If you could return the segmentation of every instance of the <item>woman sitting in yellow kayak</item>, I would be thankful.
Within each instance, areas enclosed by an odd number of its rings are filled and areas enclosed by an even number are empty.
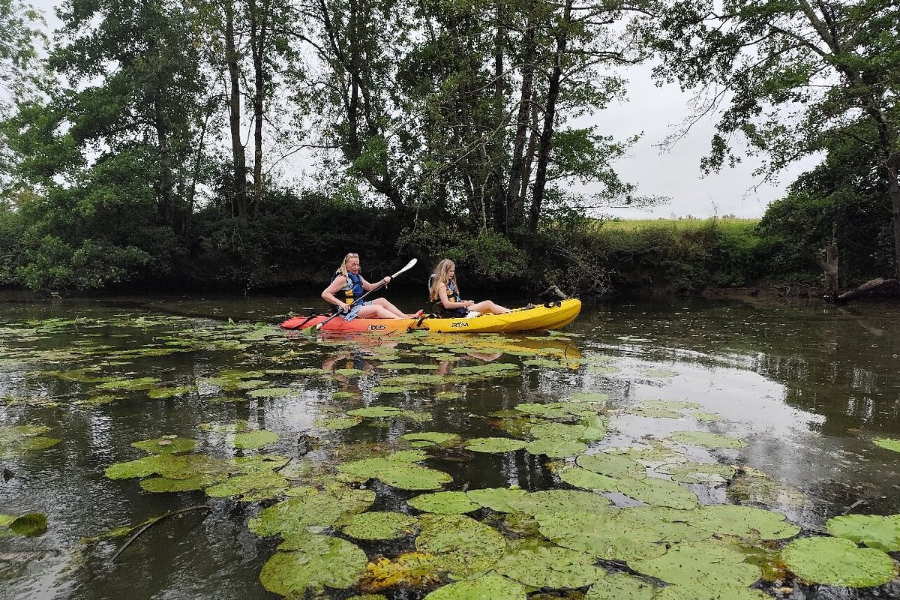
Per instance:
[[[465,317],[471,312],[500,314],[509,313],[510,309],[501,306],[490,300],[485,300],[477,303],[472,300],[462,300],[457,285],[455,275],[455,264],[448,259],[443,259],[438,264],[429,281],[430,299],[435,313],[442,317]]]
[[[383,282],[386,286],[391,279],[388,275],[377,284],[373,284],[365,280],[360,273],[360,261],[358,253],[348,253],[344,258],[340,268],[335,272],[329,285],[320,296],[327,302],[335,306],[339,312],[348,312],[350,305],[365,293],[373,289]],[[384,298],[378,298],[372,301],[364,301],[357,303],[356,316],[363,318],[373,318],[398,319],[410,317]]]

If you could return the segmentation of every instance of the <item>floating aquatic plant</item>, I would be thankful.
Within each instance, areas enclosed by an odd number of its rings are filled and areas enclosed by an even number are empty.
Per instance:
[[[467,496],[466,492],[458,491],[449,491],[422,495],[409,499],[407,504],[416,509],[425,512],[439,514],[462,514],[472,512],[481,508],[481,505]]]
[[[509,504],[509,500],[520,498],[527,494],[524,490],[516,488],[489,488],[485,489],[468,490],[466,494],[470,499],[483,507],[489,508],[497,512],[508,513],[514,512],[514,510]]]
[[[888,438],[875,438],[873,441],[875,444],[883,448],[896,452],[900,452],[900,440],[896,439]]]
[[[196,444],[195,440],[187,438],[183,438],[173,435],[167,435],[157,439],[135,442],[130,445],[149,453],[158,454],[183,453],[192,451]]]
[[[418,521],[416,517],[396,512],[365,512],[351,515],[341,530],[346,536],[364,540],[390,540],[404,537],[415,532],[415,527]]]
[[[526,442],[522,440],[517,440],[509,438],[487,437],[485,438],[474,438],[466,441],[465,447],[471,451],[485,453],[504,453],[519,450],[526,446]]]
[[[360,588],[367,591],[375,591],[396,588],[427,588],[439,584],[442,580],[441,572],[438,568],[435,557],[429,554],[418,552],[405,552],[395,559],[377,558],[369,562],[359,584]]]
[[[258,516],[249,520],[248,527],[253,533],[262,536],[280,535],[286,539],[294,537],[303,538],[310,527],[323,527],[335,525],[342,519],[354,514],[364,512],[375,502],[375,494],[370,490],[359,490],[333,485],[323,490],[311,487],[295,488],[295,496],[262,510]]]
[[[896,574],[896,567],[894,561],[888,554],[873,548],[858,548],[855,542],[844,538],[822,537],[796,539],[782,550],[782,558],[793,573],[805,581],[836,586],[857,588],[881,585],[890,581]]]
[[[42,513],[33,512],[18,516],[0,514],[0,539],[6,535],[20,535],[29,537],[33,537],[41,535],[47,531],[48,527],[47,517]]]
[[[584,596],[584,600],[653,600],[657,592],[660,588],[646,581],[633,576],[627,573],[614,573],[594,583]]]
[[[871,515],[848,515],[835,517],[829,520],[826,525],[826,530],[834,536],[851,540],[856,543],[887,552],[895,552],[900,551],[900,515],[881,516]]]
[[[20,425],[18,426],[0,426],[0,457],[17,455],[26,452],[46,449],[60,443],[59,439],[48,437],[41,435],[50,431],[50,427],[35,425]]]
[[[641,464],[625,455],[602,452],[601,453],[590,455],[583,454],[578,456],[576,460],[577,465],[583,468],[593,472],[615,478],[622,478],[641,479],[646,477],[646,468]]]
[[[235,448],[242,449],[257,449],[276,442],[279,438],[278,434],[274,432],[263,430],[255,430],[235,434],[231,443]]]
[[[499,574],[534,588],[579,588],[590,585],[606,576],[606,571],[594,565],[595,559],[589,554],[564,548],[539,547],[535,549],[527,549],[503,556],[493,568]]]
[[[461,438],[458,434],[437,432],[422,432],[405,434],[400,438],[410,442],[413,447],[421,448],[438,447],[450,447],[455,446],[459,443]]]
[[[421,531],[415,542],[418,551],[434,555],[438,568],[448,571],[453,577],[464,578],[487,571],[499,560],[506,550],[506,544],[503,536],[495,529],[464,515],[438,515],[424,514],[420,516]]]
[[[692,431],[678,431],[670,435],[668,439],[684,444],[704,447],[714,449],[720,448],[737,449],[745,447],[747,443],[742,440],[723,435],[708,432]]]
[[[365,553],[352,543],[341,539],[317,535],[308,535],[285,542],[278,550],[265,564],[260,575],[261,584],[269,591],[286,596],[292,594],[303,596],[307,590],[320,590],[325,587],[343,589],[352,586],[362,575],[365,571],[367,560]]]
[[[338,467],[340,472],[360,480],[377,479],[388,485],[401,489],[416,491],[437,490],[444,484],[452,481],[452,477],[445,473],[406,461],[377,458],[373,459],[365,459],[343,464]]]

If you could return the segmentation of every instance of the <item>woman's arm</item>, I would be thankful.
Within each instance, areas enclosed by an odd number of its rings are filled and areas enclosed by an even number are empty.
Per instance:
[[[473,303],[472,301],[451,302],[448,298],[447,293],[447,288],[446,284],[440,284],[438,288],[438,295],[444,308],[449,310],[467,307]]]
[[[339,307],[345,304],[342,300],[336,297],[335,294],[343,288],[347,279],[342,275],[335,278],[327,288],[322,292],[321,297],[328,303]]]
[[[373,284],[361,277],[362,281],[363,288],[366,292],[370,291],[383,284],[386,285],[390,282],[391,278],[390,276],[386,276],[377,283]]]

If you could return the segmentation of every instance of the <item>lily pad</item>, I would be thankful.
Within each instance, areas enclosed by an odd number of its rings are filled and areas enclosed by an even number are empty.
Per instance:
[[[470,490],[466,492],[467,496],[473,501],[484,507],[489,508],[497,512],[508,513],[514,512],[514,510],[509,504],[510,500],[523,497],[528,493],[523,490],[516,488],[488,488],[484,489]]]
[[[506,550],[505,538],[496,530],[465,515],[440,515],[422,514],[420,518],[421,532],[415,542],[418,551],[434,555],[439,567],[446,570],[454,577],[465,578],[487,571],[499,560]]]
[[[475,452],[490,453],[505,453],[520,450],[526,446],[526,442],[522,440],[518,440],[507,438],[488,437],[486,438],[475,438],[466,441],[465,446],[468,449]]]
[[[668,439],[688,445],[698,446],[713,449],[721,448],[738,449],[746,446],[746,442],[732,437],[707,432],[691,431],[679,431],[672,434]]]
[[[638,572],[655,577],[668,583],[704,590],[714,590],[746,587],[757,581],[762,574],[760,568],[745,562],[746,556],[737,550],[719,543],[707,542],[689,542],[672,545],[664,555],[648,559],[635,561],[629,564]]]
[[[821,537],[810,537],[796,540],[787,545],[782,552],[782,558],[793,573],[805,581],[836,586],[858,588],[882,585],[892,580],[896,573],[896,568],[893,560],[888,554],[873,548],[859,548],[853,541],[841,538]]]
[[[446,585],[428,594],[424,600],[483,600],[487,599],[496,600],[525,600],[527,591],[523,586],[502,576],[494,575],[485,575],[485,576]]]
[[[361,589],[368,591],[376,591],[394,588],[429,588],[441,583],[443,578],[437,566],[435,556],[419,552],[406,552],[394,559],[378,557],[368,563],[366,571],[359,585]]]
[[[256,389],[248,392],[248,395],[254,398],[275,398],[284,397],[296,394],[297,390],[291,388],[279,387],[277,388],[268,388]]]
[[[558,473],[561,480],[575,487],[591,490],[605,492],[610,492],[619,491],[618,484],[618,479],[614,478],[581,468],[576,467],[561,469]]]
[[[888,438],[875,438],[873,441],[875,444],[883,448],[896,452],[900,452],[900,440],[896,439]]]
[[[610,508],[611,501],[607,497],[589,492],[577,490],[545,490],[537,492],[528,493],[520,497],[512,497],[508,498],[508,504],[514,511],[532,515],[543,513],[555,513],[561,511],[594,512],[607,515],[614,509]]]
[[[357,478],[361,480],[377,479],[388,485],[401,489],[417,491],[434,490],[440,489],[442,485],[452,481],[452,477],[445,473],[411,463],[385,459],[363,459],[338,466],[340,472]]]
[[[587,444],[582,441],[561,439],[541,438],[528,443],[525,447],[528,452],[535,455],[546,455],[551,457],[560,458],[575,456],[584,452],[587,448]]]
[[[599,474],[605,475],[616,478],[622,478],[641,479],[646,478],[646,468],[636,461],[624,455],[608,453],[599,453],[591,455],[581,455],[576,458],[576,464],[581,467]]]
[[[496,572],[531,587],[540,588],[578,588],[590,585],[606,576],[605,570],[594,565],[595,560],[591,555],[564,548],[555,548],[539,547],[533,550],[528,549],[504,556],[493,568]]]
[[[183,453],[188,452],[194,449],[196,442],[192,439],[173,436],[164,436],[157,439],[135,442],[130,445],[149,453],[156,454]]]
[[[257,517],[249,520],[248,527],[253,533],[262,536],[280,535],[286,539],[304,535],[310,527],[322,527],[334,525],[341,519],[350,515],[366,511],[375,502],[375,493],[370,490],[356,490],[337,486],[321,491],[315,488],[293,488],[296,496],[262,510]]]
[[[459,434],[436,432],[422,432],[420,433],[411,433],[401,436],[401,438],[410,442],[412,446],[419,448],[440,447],[451,447],[457,445],[460,440]]]
[[[642,480],[620,480],[617,487],[623,494],[650,505],[680,509],[688,509],[696,507],[698,503],[697,496],[690,490],[672,481],[655,478],[647,478]]]
[[[659,588],[643,580],[626,573],[615,573],[594,583],[585,595],[584,600],[653,600]]]
[[[279,435],[274,432],[261,430],[236,433],[231,444],[236,448],[241,449],[257,449],[273,443],[279,439]]]
[[[42,535],[47,531],[48,527],[47,517],[42,513],[32,512],[12,519],[6,526],[15,534],[31,537]]]
[[[365,571],[367,560],[365,553],[352,543],[341,539],[316,535],[303,536],[302,542],[288,545],[289,551],[279,551],[263,566],[260,577],[263,587],[272,592],[283,595],[295,594],[302,596],[308,589],[320,590],[326,587],[342,589],[352,586],[362,575]]]
[[[336,431],[337,430],[342,430],[351,428],[363,422],[363,418],[358,416],[349,416],[347,417],[336,417],[319,419],[315,423],[315,425],[324,429]]]
[[[416,517],[396,512],[365,512],[351,515],[347,524],[343,526],[342,531],[346,536],[364,540],[389,540],[401,538],[414,532],[417,521]]]
[[[734,535],[751,541],[758,540],[778,540],[790,538],[800,533],[800,528],[787,522],[785,517],[781,514],[753,507],[734,505],[714,505],[702,507],[685,516],[685,521],[691,524],[717,535]]]
[[[829,520],[826,525],[827,531],[837,537],[848,539],[860,544],[886,552],[893,552],[900,551],[900,515],[883,516],[869,515],[849,515],[835,517]]]
[[[429,513],[442,514],[462,514],[474,511],[481,508],[480,504],[476,503],[467,496],[466,492],[458,491],[450,491],[421,495],[408,500],[408,504],[418,510]]]
[[[211,497],[230,497],[245,501],[255,501],[277,497],[287,489],[289,484],[286,478],[279,473],[271,471],[259,471],[247,474],[231,477],[221,483],[206,488],[206,494]]]

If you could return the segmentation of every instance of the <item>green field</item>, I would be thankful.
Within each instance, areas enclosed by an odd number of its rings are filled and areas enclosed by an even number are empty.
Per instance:
[[[601,229],[620,231],[630,231],[655,228],[664,228],[679,231],[692,231],[711,226],[719,227],[725,230],[734,230],[745,231],[754,227],[759,223],[759,219],[745,219],[733,217],[723,217],[697,218],[687,217],[675,219],[639,219],[598,221],[597,226]]]

